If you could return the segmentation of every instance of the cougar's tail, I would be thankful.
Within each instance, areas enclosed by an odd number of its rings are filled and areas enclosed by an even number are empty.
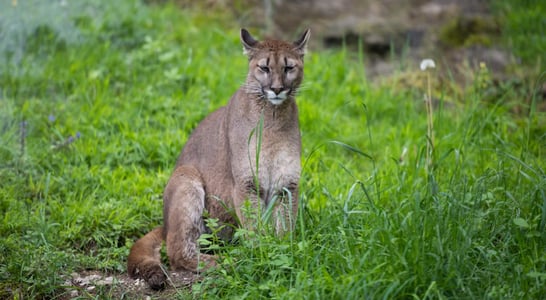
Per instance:
[[[131,278],[142,278],[149,284],[151,288],[156,290],[164,287],[167,277],[161,265],[160,251],[161,249],[163,238],[163,227],[157,227],[136,242],[131,248],[127,263],[128,272]]]

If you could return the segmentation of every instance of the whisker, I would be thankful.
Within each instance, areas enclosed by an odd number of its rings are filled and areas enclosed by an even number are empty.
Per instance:
[[[302,84],[296,89],[301,90],[309,90],[310,88],[309,84]]]
[[[265,96],[263,92],[263,90],[260,84],[255,82],[246,82],[242,84],[243,87],[248,94],[257,96],[259,98],[264,98]]]

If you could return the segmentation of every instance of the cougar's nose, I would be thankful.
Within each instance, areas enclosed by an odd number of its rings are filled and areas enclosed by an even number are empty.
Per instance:
[[[277,95],[279,95],[282,91],[284,88],[282,86],[278,87],[273,87],[272,85],[271,90]]]

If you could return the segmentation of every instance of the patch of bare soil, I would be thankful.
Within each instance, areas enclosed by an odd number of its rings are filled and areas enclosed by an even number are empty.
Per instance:
[[[85,271],[72,273],[66,280],[64,284],[66,291],[59,299],[90,298],[94,298],[98,296],[106,296],[113,299],[172,299],[191,288],[192,284],[202,279],[201,275],[191,272],[169,272],[169,284],[165,289],[158,291],[152,290],[144,280],[130,278],[127,273],[121,274],[107,274],[96,271]]]

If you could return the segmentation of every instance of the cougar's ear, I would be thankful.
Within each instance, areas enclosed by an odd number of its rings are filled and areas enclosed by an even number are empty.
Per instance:
[[[295,50],[303,56],[306,53],[307,49],[307,43],[309,39],[310,35],[310,29],[306,29],[299,39],[294,42]]]
[[[240,33],[240,37],[243,47],[243,53],[247,55],[250,55],[253,51],[258,43],[247,30],[243,28]]]

